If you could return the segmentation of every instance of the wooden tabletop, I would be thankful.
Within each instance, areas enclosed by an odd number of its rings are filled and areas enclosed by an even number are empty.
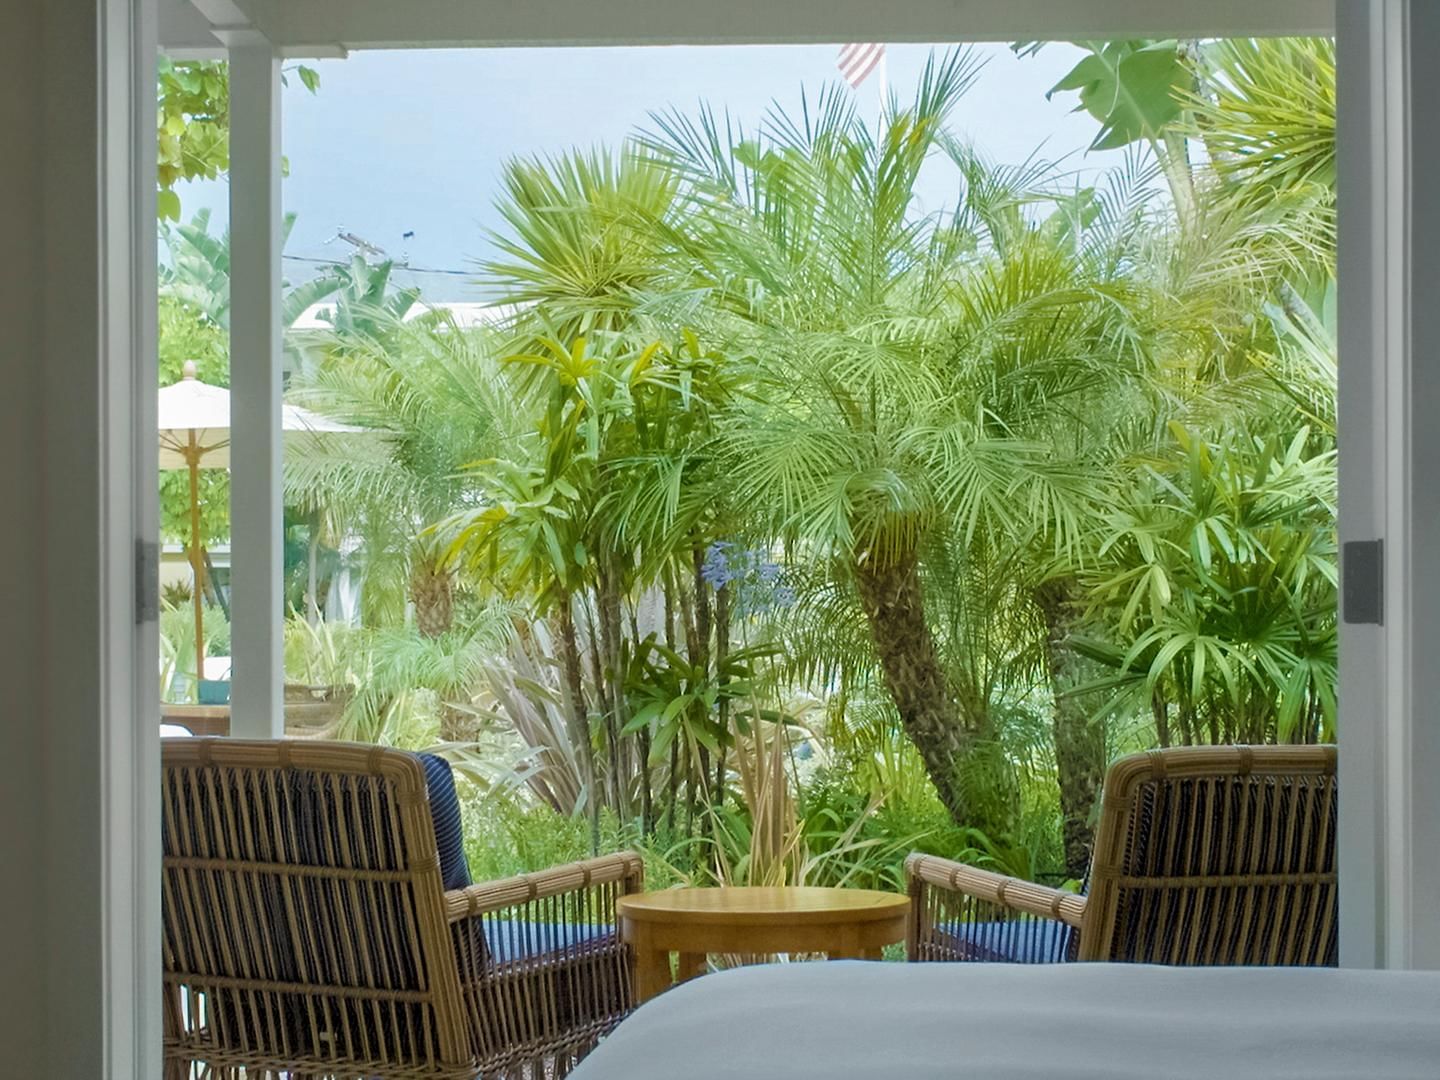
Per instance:
[[[625,896],[618,899],[619,914],[638,922],[670,922],[679,918],[690,924],[712,923],[730,925],[761,924],[765,925],[851,923],[890,919],[908,910],[909,900],[905,895],[871,890],[809,887],[724,887],[667,889]]]
[[[823,953],[833,958],[881,960],[883,946],[904,940],[910,905],[908,896],[870,890],[804,887],[726,887],[670,889],[619,897],[617,907],[622,937],[633,948],[636,999],[643,1003],[671,985],[670,952],[677,953],[676,977],[682,982],[705,971],[707,954],[766,955],[777,953]]]

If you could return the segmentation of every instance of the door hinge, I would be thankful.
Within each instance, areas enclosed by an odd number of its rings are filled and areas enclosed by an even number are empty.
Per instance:
[[[135,574],[136,602],[136,624],[141,625],[157,621],[159,616],[159,577],[160,547],[159,542],[141,539],[136,541],[136,570]]]
[[[1373,540],[1345,542],[1342,546],[1341,577],[1342,581],[1342,615],[1344,623],[1383,625],[1384,555],[1382,538]]]

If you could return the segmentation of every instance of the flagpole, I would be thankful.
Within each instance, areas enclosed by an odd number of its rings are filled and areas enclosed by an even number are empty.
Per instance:
[[[883,140],[885,133],[885,113],[888,90],[887,65],[888,61],[888,49],[882,43],[882,50],[877,67],[877,81],[879,104],[877,124],[877,138]]]

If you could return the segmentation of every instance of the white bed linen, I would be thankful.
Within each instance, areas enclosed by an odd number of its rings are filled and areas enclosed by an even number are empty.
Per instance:
[[[1089,964],[1054,966],[837,962],[752,967],[708,975],[669,991],[637,1010],[573,1073],[573,1080],[847,1080],[969,1080],[1431,1080],[1440,1079],[1440,974],[1287,969],[1189,969]]]

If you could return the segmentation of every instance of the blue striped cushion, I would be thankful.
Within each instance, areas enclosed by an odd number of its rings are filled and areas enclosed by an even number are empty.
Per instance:
[[[464,850],[460,808],[451,767],[445,759],[433,754],[417,754],[424,770],[443,883],[446,890],[464,888],[472,883]]]

